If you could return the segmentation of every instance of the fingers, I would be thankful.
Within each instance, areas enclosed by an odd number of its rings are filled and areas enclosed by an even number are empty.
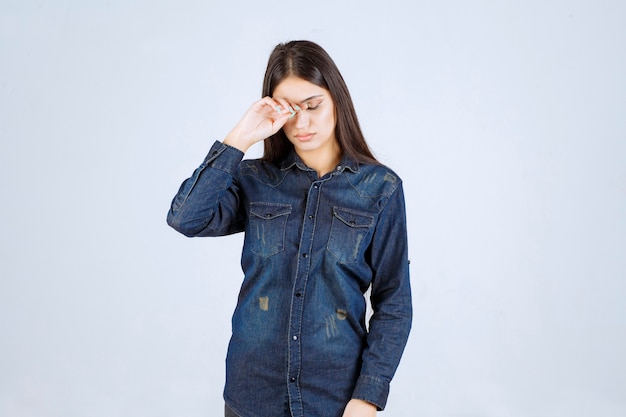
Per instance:
[[[243,139],[238,139],[248,145],[265,139],[271,136],[277,132],[292,118],[297,114],[297,110],[288,101],[280,98],[274,98],[266,96],[253,103],[252,105],[234,129]]]
[[[288,116],[288,119],[292,118],[295,114],[295,111],[291,105],[286,100],[282,99],[271,99],[276,103],[275,108],[275,109],[280,115],[284,115]]]
[[[280,99],[273,99],[268,97],[269,102],[271,102],[272,109],[273,111],[270,117],[273,121],[272,126],[272,130],[271,134],[278,132],[287,122],[291,117],[291,113],[288,109],[290,108],[289,104],[284,100]]]
[[[276,112],[274,113],[281,114],[281,108],[282,104],[278,101],[270,97],[266,96],[261,99],[254,104],[258,106],[258,110],[265,111],[269,113]]]
[[[288,115],[288,119],[290,119],[296,115],[297,111],[301,110],[299,106],[295,105],[292,105],[287,101],[283,99],[279,98],[264,97],[259,101],[265,105],[270,106],[280,115]]]

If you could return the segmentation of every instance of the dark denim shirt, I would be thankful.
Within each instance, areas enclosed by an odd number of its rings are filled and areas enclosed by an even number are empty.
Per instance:
[[[182,185],[172,203],[167,219],[169,225],[187,236],[219,236],[245,231],[241,262],[244,278],[232,322],[232,334],[226,361],[225,402],[238,414],[245,417],[307,416],[340,417],[350,398],[366,400],[383,409],[386,404],[390,383],[400,360],[411,327],[412,309],[408,262],[405,208],[401,179],[384,165],[360,164],[345,157],[334,171],[321,178],[294,153],[279,166],[259,160],[243,160],[243,152],[217,141],[204,161]],[[373,314],[367,327],[364,293],[370,286]]]

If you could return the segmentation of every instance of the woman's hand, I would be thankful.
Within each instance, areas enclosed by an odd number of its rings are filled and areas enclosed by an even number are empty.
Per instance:
[[[372,404],[362,400],[355,399],[351,399],[348,403],[343,413],[343,417],[375,417],[377,412],[376,406]]]
[[[280,99],[274,99],[270,97],[265,97],[252,104],[239,122],[228,135],[225,139],[224,143],[239,149],[244,152],[255,143],[264,140],[281,129],[284,125],[295,113],[291,108],[287,101]]]

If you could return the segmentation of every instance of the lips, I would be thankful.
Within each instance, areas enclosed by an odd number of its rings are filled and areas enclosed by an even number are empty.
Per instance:
[[[314,133],[301,133],[303,134],[299,134],[295,135],[296,139],[297,139],[302,142],[305,142],[310,140],[314,135]]]

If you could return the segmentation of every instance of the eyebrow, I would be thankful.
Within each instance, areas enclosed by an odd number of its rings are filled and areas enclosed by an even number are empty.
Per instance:
[[[300,103],[304,103],[317,98],[324,97],[321,93],[320,95],[316,95],[312,96],[300,101]]]

